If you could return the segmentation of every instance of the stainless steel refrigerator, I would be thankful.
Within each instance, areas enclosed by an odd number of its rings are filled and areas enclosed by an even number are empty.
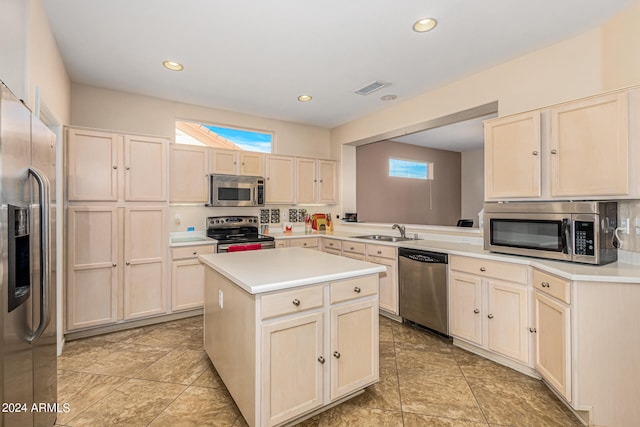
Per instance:
[[[45,426],[55,424],[57,405],[56,348],[55,231],[55,135],[38,120],[11,92],[0,80],[0,298],[2,312],[0,316],[0,397],[3,406],[0,414],[0,427]]]

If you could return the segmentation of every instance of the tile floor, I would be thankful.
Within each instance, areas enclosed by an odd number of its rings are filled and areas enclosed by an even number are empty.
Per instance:
[[[67,426],[206,426],[247,426],[202,348],[202,316],[68,342],[58,360],[58,403],[69,403],[71,412],[59,414],[57,424]],[[581,426],[579,422],[541,382],[460,349],[433,335],[380,317],[380,382],[370,387],[361,395],[302,423],[303,426],[462,426],[466,427],[495,426]]]

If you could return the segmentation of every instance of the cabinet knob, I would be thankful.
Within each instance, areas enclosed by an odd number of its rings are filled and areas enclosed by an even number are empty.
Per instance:
[[[493,319],[495,317],[491,314],[489,314],[488,317],[489,319]]]
[[[241,165],[244,166],[245,164],[245,162],[242,162]]]
[[[351,249],[353,252],[354,248],[355,247],[350,247],[350,251]]]
[[[481,267],[480,270],[481,272],[485,272],[486,271],[486,267]]]
[[[118,168],[116,167],[118,166],[114,165],[111,167],[115,170]]]
[[[473,313],[474,312],[476,314],[477,314],[481,311],[478,309],[474,309]]]
[[[354,291],[355,293],[359,293],[361,292],[361,288],[360,288],[356,286],[355,288],[354,286]]]
[[[125,166],[126,171],[127,170],[130,170],[130,167],[129,166]]]
[[[552,149],[551,152],[551,154],[555,154],[553,155],[557,154],[557,150],[556,149]]]
[[[197,251],[195,251],[194,250],[193,255],[197,255]]]
[[[537,333],[537,330],[534,328],[529,328],[529,331],[532,333]]]
[[[293,305],[295,306],[299,306],[300,304],[300,300],[298,299],[294,299],[292,302]]]
[[[338,351],[334,351],[333,356],[337,359],[339,359],[341,355],[340,354]]]
[[[117,265],[118,264],[114,263],[113,262],[112,267],[117,267]]]
[[[323,183],[323,180],[321,178],[320,183]]]
[[[128,260],[125,264],[128,266],[129,264],[130,266],[130,262]]]
[[[321,357],[317,357],[319,358],[317,359],[320,364],[324,364],[325,362],[325,360],[323,356],[319,356]]]
[[[382,253],[383,252],[379,250],[378,249],[377,254],[381,255]]]
[[[303,246],[307,246],[307,243],[303,243]]]
[[[539,155],[539,152],[538,151],[534,151],[533,150],[532,155],[537,156]]]
[[[549,288],[550,286],[551,285],[547,282],[541,282],[541,285],[544,289],[544,287]]]

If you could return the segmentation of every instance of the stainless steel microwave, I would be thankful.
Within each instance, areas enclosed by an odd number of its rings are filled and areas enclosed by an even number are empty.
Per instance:
[[[265,181],[263,177],[251,176],[242,176],[218,174],[208,174],[209,186],[209,199],[206,206],[217,207],[248,207],[263,206],[265,202]]]
[[[601,265],[617,261],[617,249],[614,243],[614,234],[617,224],[617,202],[610,202],[588,201],[589,202],[522,202],[484,203],[484,249],[494,252],[528,256],[581,263]]]

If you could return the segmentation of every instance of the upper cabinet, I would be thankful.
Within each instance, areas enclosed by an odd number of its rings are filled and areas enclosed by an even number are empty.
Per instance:
[[[170,202],[183,202],[206,203],[208,199],[207,193],[208,189],[207,175],[208,171],[208,148],[181,144],[171,144],[170,155]]]
[[[328,160],[320,160],[308,158],[296,158],[296,167],[295,171],[296,177],[296,193],[295,202],[299,204],[311,203],[330,204],[336,203],[337,197],[336,161]]]
[[[317,202],[323,204],[333,204],[337,203],[337,164],[335,161],[327,160],[318,160],[318,177],[319,182]]]
[[[241,175],[252,176],[264,176],[264,155],[260,153],[236,150],[216,149],[211,149],[210,161],[210,173],[221,174]]]
[[[267,158],[266,165],[266,203],[277,204],[287,204],[294,203],[295,196],[294,189],[294,181],[295,157],[269,155]]]
[[[637,124],[629,119],[640,106],[639,88],[591,97],[561,104],[544,109],[490,120],[485,123],[485,196],[486,200],[585,199],[626,198],[640,196],[640,187],[636,173],[631,166],[638,163],[640,150],[638,137],[629,138],[638,133]]]
[[[142,136],[134,136],[105,132],[70,128],[67,132],[68,151],[67,156],[67,196],[69,201],[116,201],[120,199],[127,201],[166,201],[167,173],[167,147],[168,143],[167,139]]]

